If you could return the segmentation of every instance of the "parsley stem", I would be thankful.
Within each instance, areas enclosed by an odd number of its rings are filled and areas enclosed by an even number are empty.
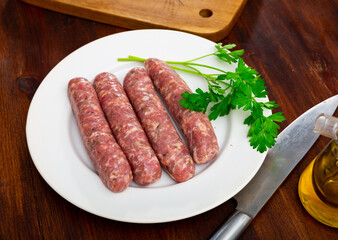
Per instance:
[[[185,62],[191,63],[189,62],[191,62],[205,58],[211,56],[215,54],[213,53],[209,54],[193,59]]]
[[[186,66],[192,69],[197,72],[197,73],[203,77],[204,77],[207,82],[209,86],[211,86],[210,81],[206,74],[203,73],[196,68],[193,67],[189,65]]]
[[[207,68],[218,71],[224,73],[225,73],[227,72],[223,70],[215,67],[210,66],[203,64],[198,63],[194,63],[187,61],[183,62],[171,61],[165,61],[169,64],[180,65],[186,66],[190,65],[202,67]]]
[[[145,62],[146,60],[147,59],[138,57],[130,55],[129,55],[128,58],[118,58],[118,61],[132,61]]]
[[[208,55],[188,61],[181,62],[179,61],[167,61],[165,62],[172,66],[174,69],[184,71],[188,73],[192,73],[198,75],[204,75],[206,74],[202,74],[199,70],[199,73],[194,72],[186,69],[173,66],[173,64],[176,65],[182,65],[188,67],[189,67],[189,65],[197,66],[207,68],[218,71],[224,73],[226,73],[227,72],[223,70],[218,68],[206,65],[205,64],[193,63],[190,61],[195,61],[195,60],[210,56],[215,54],[208,54]],[[139,57],[133,56],[134,55],[130,55],[126,58],[118,58],[118,61],[132,61],[145,62],[147,59]],[[217,74],[207,74],[210,75],[219,75]]]
[[[181,68],[176,66],[170,65],[173,69],[189,73],[191,74],[200,75],[198,72],[184,68]]]
[[[227,86],[229,87],[224,90],[226,90],[231,87],[231,84],[223,81],[218,80],[214,80],[214,81],[217,85],[218,83],[222,84],[226,86]]]

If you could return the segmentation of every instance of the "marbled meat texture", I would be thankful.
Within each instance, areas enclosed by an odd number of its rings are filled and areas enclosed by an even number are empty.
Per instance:
[[[184,143],[177,132],[166,110],[158,96],[150,78],[143,67],[138,67],[129,71],[124,80],[123,85],[126,92],[142,125],[155,152],[162,165],[172,178],[178,182],[183,182],[193,177],[195,170],[195,165]]]
[[[210,121],[206,115],[200,112],[192,111],[188,109],[181,107],[179,103],[182,98],[181,94],[186,91],[192,92],[186,83],[167,63],[161,60],[153,58],[149,58],[145,63],[145,67],[155,86],[164,100],[169,110],[180,127],[187,141],[190,152],[192,155],[195,162],[199,164],[207,163],[217,156],[219,149],[216,136]]]
[[[125,155],[116,141],[106,120],[98,100],[97,95],[91,83],[86,78],[73,78],[68,85],[68,95],[85,148],[98,174],[102,181],[108,188],[114,192],[121,192],[127,188],[132,180],[132,174],[130,166]]]
[[[110,73],[105,72],[96,76],[94,83],[94,87],[98,95],[99,101],[114,135],[120,146],[126,155],[131,166],[135,182],[143,186],[151,184],[157,181],[161,176],[162,170],[160,164],[136,115],[122,86],[116,77],[116,76]]]

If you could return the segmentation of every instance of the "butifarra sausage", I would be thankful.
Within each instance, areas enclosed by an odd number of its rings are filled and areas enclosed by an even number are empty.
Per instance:
[[[195,162],[199,164],[207,163],[217,156],[219,149],[216,136],[210,121],[207,116],[201,112],[191,111],[180,106],[180,101],[182,98],[181,94],[185,92],[192,92],[184,80],[165,62],[161,60],[153,58],[149,58],[145,63],[146,70],[163,99],[172,115],[180,127],[187,141],[189,150],[192,155]]]
[[[96,76],[94,83],[94,87],[98,95],[99,101],[114,135],[116,139],[126,156],[131,166],[135,182],[143,186],[151,184],[157,181],[161,176],[162,170],[159,161],[156,156],[143,129],[121,84],[114,74],[105,72]]]
[[[162,165],[172,178],[178,182],[183,182],[193,177],[195,170],[195,165],[184,143],[177,132],[166,110],[157,94],[150,78],[144,68],[138,67],[129,71],[125,77],[123,83],[124,88],[142,125],[155,152]]]
[[[132,174],[130,166],[125,155],[116,141],[113,135],[99,103],[95,90],[91,83],[86,78],[75,78],[70,80],[68,86],[68,95],[81,137],[86,150],[98,174],[102,181],[108,188],[114,192],[121,192],[127,188],[132,180]]]

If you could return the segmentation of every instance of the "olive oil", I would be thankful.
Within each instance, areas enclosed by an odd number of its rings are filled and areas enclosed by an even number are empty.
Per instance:
[[[338,228],[338,118],[326,115],[327,114],[320,114],[317,118],[314,125],[313,131],[327,137],[332,139],[329,143],[307,167],[300,177],[298,185],[298,194],[301,202],[308,213],[317,220],[331,227]]]
[[[325,148],[309,165],[302,174],[299,181],[298,192],[301,202],[310,215],[322,223],[335,228],[338,228],[338,150],[337,129],[330,129],[329,134],[323,132],[323,135],[332,137],[333,138]],[[330,117],[331,125],[330,127],[338,128],[338,119],[336,118]],[[322,133],[321,129],[318,133]],[[316,129],[314,129],[315,133]]]
[[[314,164],[313,171],[313,182],[314,188],[318,196],[326,203],[336,207],[338,212],[338,145],[336,141],[331,141],[329,145],[323,153],[317,159]]]

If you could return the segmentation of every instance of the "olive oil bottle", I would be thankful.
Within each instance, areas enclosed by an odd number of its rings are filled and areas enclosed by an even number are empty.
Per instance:
[[[329,143],[309,165],[304,171],[299,179],[298,191],[300,199],[304,207],[310,215],[322,223],[335,228],[338,228],[338,118],[322,114],[315,119],[314,132],[318,133],[324,136],[332,138],[332,139]]]

